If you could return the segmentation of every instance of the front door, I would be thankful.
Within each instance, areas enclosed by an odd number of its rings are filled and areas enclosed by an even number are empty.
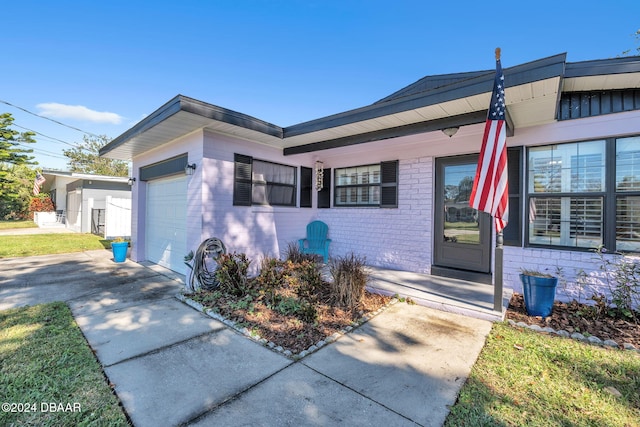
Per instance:
[[[489,273],[491,258],[491,216],[485,213],[477,211],[469,206],[469,200],[472,189],[478,159],[478,155],[436,159],[436,174],[434,232],[434,266],[480,273]]]

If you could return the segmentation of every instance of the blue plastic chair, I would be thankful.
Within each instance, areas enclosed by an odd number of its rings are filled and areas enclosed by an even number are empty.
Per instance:
[[[303,239],[299,239],[299,243],[300,251],[305,254],[313,254],[322,255],[324,263],[328,263],[329,251],[329,247],[331,240],[327,238],[328,232],[328,225],[321,221],[313,221],[307,225],[306,231],[307,237]]]

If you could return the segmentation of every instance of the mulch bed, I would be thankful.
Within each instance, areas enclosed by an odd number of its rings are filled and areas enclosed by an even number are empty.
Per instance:
[[[217,300],[215,306],[207,303],[200,298],[198,294],[186,295],[190,298],[202,303],[205,307],[214,308],[224,317],[256,333],[262,338],[286,349],[290,350],[293,354],[297,354],[351,325],[367,314],[372,313],[389,304],[391,297],[365,292],[358,309],[351,310],[320,303],[316,305],[318,316],[314,323],[306,322],[295,316],[282,314],[275,310],[270,309],[265,303],[255,302],[250,310],[235,308],[233,302],[222,298]]]
[[[555,301],[551,316],[543,318],[539,316],[529,316],[526,311],[523,296],[515,292],[512,297],[505,318],[531,325],[538,325],[542,327],[550,327],[556,330],[564,330],[570,333],[578,332],[586,336],[591,335],[604,340],[610,339],[621,345],[628,342],[640,350],[640,323],[618,317],[614,317],[604,314],[596,316],[594,307],[575,302],[569,303]],[[636,319],[640,320],[640,313],[636,313]]]

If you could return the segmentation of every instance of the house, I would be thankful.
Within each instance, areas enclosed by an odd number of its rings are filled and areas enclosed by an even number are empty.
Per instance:
[[[266,254],[279,255],[288,245],[304,235],[306,224],[318,218],[329,225],[332,256],[354,252],[365,257],[369,264],[394,269],[463,278],[486,283],[493,283],[495,234],[489,215],[471,210],[468,203],[496,70],[487,70],[426,77],[370,105],[284,128],[228,109],[178,95],[103,148],[101,156],[133,161],[132,259],[154,262],[185,274],[184,256],[208,237],[219,237],[230,251],[245,252],[252,260]],[[561,54],[504,69],[507,108],[510,220],[504,232],[504,285],[520,291],[519,268],[596,271],[591,250],[599,245],[632,253],[640,250],[640,56],[570,63]]]
[[[42,173],[46,180],[41,191],[49,193],[56,209],[56,215],[55,220],[57,224],[77,232],[98,234],[106,238],[111,238],[120,236],[127,237],[131,236],[131,188],[128,184],[128,178],[61,171],[44,169]]]

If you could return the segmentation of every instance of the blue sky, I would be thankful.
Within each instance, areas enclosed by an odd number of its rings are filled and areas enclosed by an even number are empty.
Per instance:
[[[425,76],[438,74],[494,69],[494,47],[501,47],[503,68],[566,52],[570,62],[615,57],[640,45],[632,33],[640,28],[640,4],[637,0],[589,1],[485,2],[452,0],[448,2],[355,0],[295,1],[188,0],[176,1],[39,1],[23,0],[3,4],[4,64],[0,81],[0,111],[14,114],[16,130],[29,129],[38,132],[35,154],[41,168],[67,169],[62,150],[82,141],[84,132],[115,138],[177,94],[181,94],[250,115],[283,127],[368,105]],[[82,131],[75,130],[29,113],[45,116]]]

